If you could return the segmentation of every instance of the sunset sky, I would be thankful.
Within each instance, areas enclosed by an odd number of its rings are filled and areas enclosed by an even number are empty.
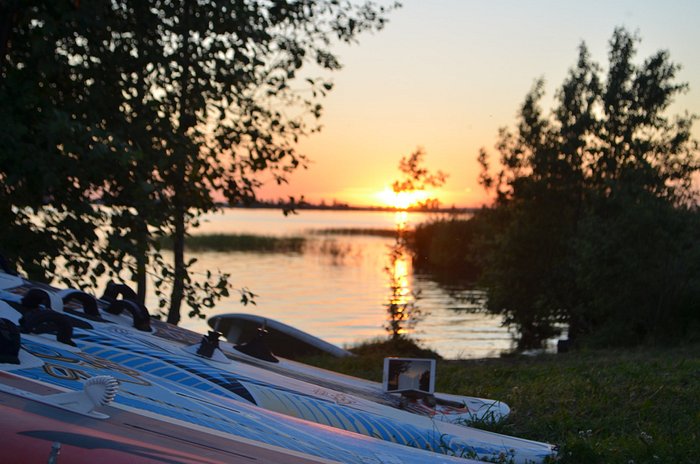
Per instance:
[[[690,91],[676,100],[672,113],[690,112],[700,114],[700,26],[700,1],[599,0],[589,1],[536,0],[532,1],[402,0],[403,7],[392,13],[385,29],[377,34],[361,36],[359,44],[335,48],[345,68],[332,76],[336,86],[324,102],[323,131],[304,140],[298,147],[313,160],[309,169],[293,175],[285,188],[265,187],[260,197],[269,199],[300,194],[312,202],[337,200],[355,205],[382,204],[379,195],[398,175],[398,161],[420,146],[425,149],[428,168],[449,172],[448,183],[436,193],[444,206],[478,206],[488,200],[476,180],[479,170],[476,159],[480,146],[492,150],[499,127],[513,125],[517,110],[536,78],[543,77],[546,83],[546,107],[577,57],[579,43],[585,41],[595,61],[607,66],[608,42],[616,25],[641,35],[637,63],[660,49],[670,50],[671,60],[682,65],[679,80],[690,84]],[[694,128],[695,138],[700,138],[700,121]]]

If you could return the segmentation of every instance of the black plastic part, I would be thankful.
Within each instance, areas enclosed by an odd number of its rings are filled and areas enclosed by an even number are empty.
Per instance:
[[[197,353],[199,355],[208,358],[212,358],[215,350],[219,348],[219,338],[223,335],[219,332],[213,331],[209,331],[207,335],[203,335]]]
[[[51,299],[47,290],[35,287],[28,290],[26,294],[22,297],[21,304],[28,308],[38,308],[43,305],[46,309],[57,309],[52,307],[51,303]]]
[[[19,327],[8,319],[0,318],[0,363],[13,364],[20,364],[19,357],[19,353],[21,346],[21,337]]]
[[[134,302],[138,302],[138,297],[136,293],[132,288],[125,284],[120,284],[110,281],[107,285],[104,293],[101,299],[108,301],[116,301],[120,297],[123,299],[128,300]]]
[[[254,338],[248,342],[234,346],[235,349],[243,353],[261,360],[278,363],[279,361],[270,350],[265,339],[268,333],[264,328],[260,328]]]
[[[0,270],[5,273],[10,275],[17,276],[19,276],[17,272],[14,268],[4,256],[0,254]]]
[[[93,296],[79,290],[75,290],[70,292],[63,296],[63,301],[64,305],[69,303],[72,301],[76,301],[82,306],[84,314],[91,317],[95,318],[99,318],[100,316],[96,299]]]
[[[26,312],[19,321],[20,325],[20,329],[22,333],[33,333],[37,334],[48,333],[56,333],[56,341],[72,346],[76,346],[72,340],[73,332],[73,328],[70,318],[62,314],[46,310],[36,309],[31,311]]]
[[[132,288],[125,284],[120,284],[110,281],[107,285],[104,293],[101,299],[111,303],[106,310],[112,314],[120,314],[124,309],[132,314],[134,326],[137,330],[151,332],[150,319],[150,315],[146,307],[140,303],[137,294]]]
[[[133,325],[137,330],[149,332],[151,331],[149,314],[146,309],[134,301],[126,300],[113,300],[105,310],[111,314],[119,315],[124,311],[128,312],[132,315]]]

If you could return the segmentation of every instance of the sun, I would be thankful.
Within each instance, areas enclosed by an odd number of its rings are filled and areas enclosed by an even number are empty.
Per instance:
[[[376,194],[376,196],[383,205],[399,209],[406,209],[430,198],[430,193],[423,190],[409,191],[395,192],[387,186],[384,190]]]

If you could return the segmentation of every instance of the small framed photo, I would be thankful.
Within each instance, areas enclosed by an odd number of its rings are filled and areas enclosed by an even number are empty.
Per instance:
[[[384,358],[383,381],[383,391],[391,393],[409,393],[431,395],[434,393],[435,381],[436,359],[406,358]]]

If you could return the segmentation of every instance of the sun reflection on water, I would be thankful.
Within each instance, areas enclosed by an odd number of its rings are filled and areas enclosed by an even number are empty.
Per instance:
[[[401,232],[405,231],[408,225],[408,213],[405,211],[398,211],[394,213],[394,221],[397,232],[401,233]]]
[[[409,263],[405,255],[401,255],[394,260],[391,274],[392,287],[396,285],[396,288],[392,295],[391,302],[398,305],[404,305],[411,302],[412,300],[409,278]]]
[[[395,239],[387,255],[387,262],[385,269],[388,276],[388,283],[389,295],[385,304],[387,312],[387,322],[385,327],[391,338],[395,339],[412,332],[417,322],[422,318],[421,312],[416,305],[417,293],[413,288],[412,277],[412,264],[411,257],[406,244],[406,234],[408,226],[408,214],[405,210],[394,213],[395,231]]]

